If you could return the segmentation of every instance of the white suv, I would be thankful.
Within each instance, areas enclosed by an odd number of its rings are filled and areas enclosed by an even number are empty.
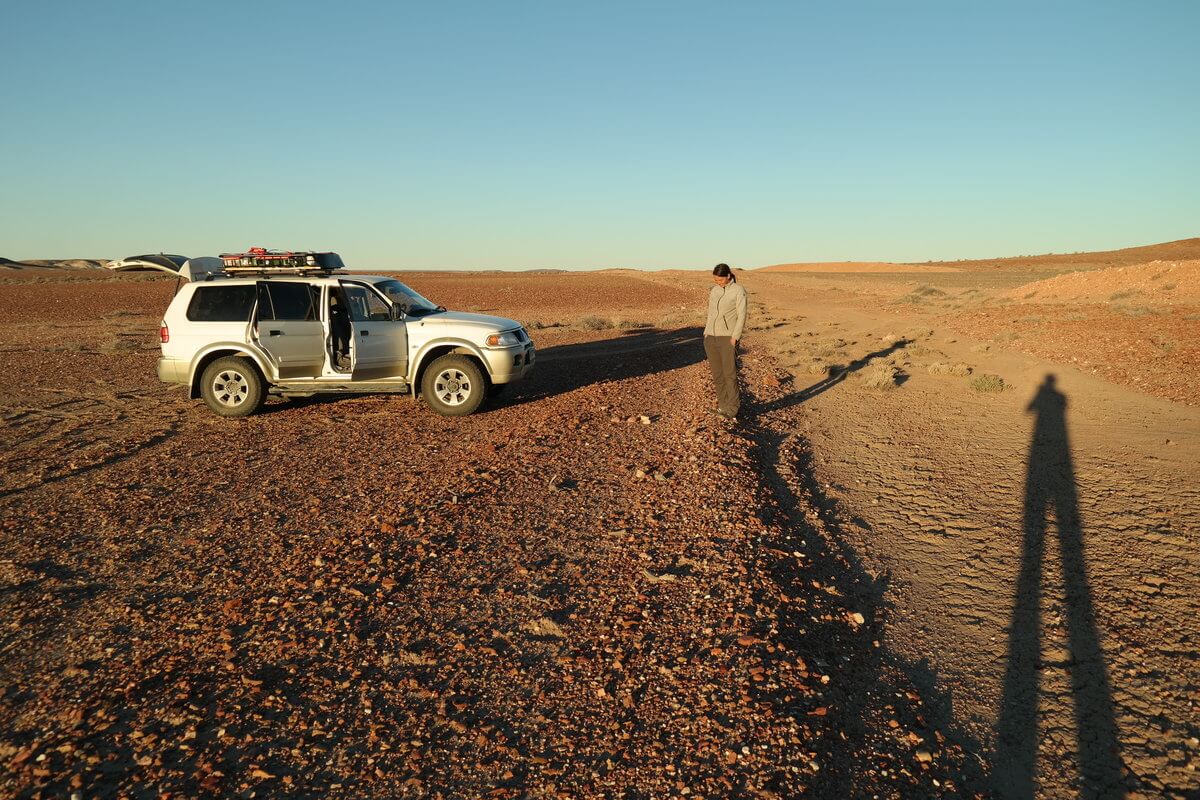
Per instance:
[[[245,416],[259,408],[268,392],[290,397],[320,393],[419,392],[433,410],[446,416],[472,414],[486,398],[527,375],[534,364],[535,348],[522,326],[511,319],[455,312],[434,304],[395,278],[324,270],[291,270],[292,274],[274,274],[269,270],[225,274],[216,260],[157,256],[128,258],[108,265],[113,269],[157,269],[178,274],[184,281],[164,315],[160,331],[162,352],[157,371],[162,382],[187,386],[190,398],[201,397],[218,416]]]

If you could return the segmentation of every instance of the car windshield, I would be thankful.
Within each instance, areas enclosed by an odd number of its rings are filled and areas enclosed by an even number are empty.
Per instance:
[[[405,307],[407,314],[411,316],[421,316],[445,310],[445,309],[431,302],[409,287],[397,280],[392,279],[377,283],[375,287],[384,293],[392,302]]]

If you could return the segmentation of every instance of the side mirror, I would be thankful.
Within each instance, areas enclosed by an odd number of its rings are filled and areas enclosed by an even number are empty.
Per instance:
[[[398,321],[404,318],[406,314],[406,308],[399,303],[391,305],[391,321]]]

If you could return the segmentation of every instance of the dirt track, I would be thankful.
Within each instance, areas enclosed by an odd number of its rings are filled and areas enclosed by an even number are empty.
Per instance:
[[[271,404],[264,415],[231,424],[153,382],[154,331],[170,282],[69,280],[52,291],[0,284],[4,323],[0,600],[4,791],[25,796],[114,796],[135,786],[186,795],[405,796],[971,796],[1186,796],[1197,786],[1197,475],[1196,412],[1009,349],[967,338],[937,313],[870,294],[900,278],[744,276],[757,308],[743,363],[751,413],[738,429],[714,423],[694,320],[705,277],[679,274],[588,277],[609,319],[677,320],[673,328],[591,332],[579,327],[578,275],[410,279],[439,302],[564,325],[534,332],[543,358],[535,377],[485,413],[459,421],[438,418],[400,397]],[[996,396],[970,392],[965,379],[926,375],[925,363],[960,360],[1003,374],[1012,388]],[[908,380],[888,393],[859,383],[874,361],[893,361]],[[489,280],[511,288],[546,287],[542,297],[497,307]],[[808,373],[809,352],[854,367],[834,379]],[[1050,370],[1067,404],[1039,388]]]
[[[817,455],[809,468],[829,507],[838,508],[841,530],[869,569],[886,577],[889,635],[898,652],[927,663],[927,681],[944,687],[953,700],[950,713],[971,740],[968,749],[991,754],[993,785],[1002,796],[1189,796],[1198,787],[1200,678],[1194,657],[1200,626],[1200,412],[1098,380],[1088,371],[989,346],[939,326],[948,320],[886,301],[873,304],[763,277],[759,294],[767,300],[759,339],[767,352],[781,353],[813,331],[827,331],[864,372],[872,361],[893,364],[903,385],[888,392],[866,388],[854,373],[834,384],[794,369],[804,410],[798,429]],[[1009,388],[1000,394],[971,392],[967,378],[927,374],[929,363],[963,363],[1003,376]],[[906,347],[894,347],[888,334],[910,337]],[[1161,376],[1168,383],[1189,379],[1177,372]]]

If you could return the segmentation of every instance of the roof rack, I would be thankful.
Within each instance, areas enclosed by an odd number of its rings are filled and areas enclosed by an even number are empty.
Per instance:
[[[224,265],[224,272],[231,274],[279,274],[306,275],[328,273],[345,268],[339,254],[329,252],[268,250],[260,247],[253,247],[243,253],[223,253],[220,257]]]

